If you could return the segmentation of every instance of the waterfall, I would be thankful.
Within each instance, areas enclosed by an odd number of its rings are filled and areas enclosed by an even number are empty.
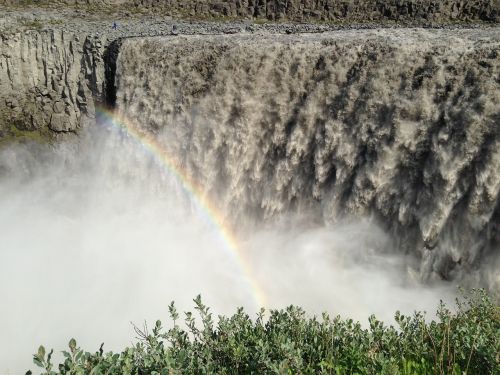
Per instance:
[[[288,214],[301,215],[327,224],[348,218],[369,217],[381,223],[393,237],[401,251],[416,254],[421,261],[420,272],[424,279],[431,277],[451,279],[478,268],[484,259],[498,252],[500,226],[500,119],[499,38],[485,38],[496,31],[482,30],[388,30],[342,31],[317,35],[294,35],[184,36],[132,39],[124,41],[118,56],[116,78],[118,109],[145,132],[155,136],[223,209],[229,219],[236,223],[249,218],[260,223]]]

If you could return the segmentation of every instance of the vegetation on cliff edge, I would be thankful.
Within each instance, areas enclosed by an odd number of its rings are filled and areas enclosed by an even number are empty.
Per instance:
[[[442,303],[437,310],[437,320],[428,323],[423,313],[417,312],[412,316],[405,316],[396,311],[395,317],[398,327],[388,326],[373,316],[369,317],[369,328],[365,328],[359,323],[324,314],[321,318],[307,316],[301,308],[291,306],[284,310],[271,310],[267,319],[263,310],[252,320],[241,308],[231,317],[219,316],[217,324],[199,296],[194,301],[198,319],[190,312],[184,314],[185,329],[179,325],[179,315],[173,302],[169,308],[173,325],[166,330],[158,320],[152,330],[135,328],[140,340],[132,347],[127,348],[120,353],[104,353],[103,346],[95,353],[87,352],[79,347],[73,338],[69,343],[69,351],[64,351],[65,362],[55,366],[51,360],[53,350],[48,353],[42,345],[33,358],[35,364],[44,369],[44,374],[150,374],[157,375],[193,373],[242,374],[319,374],[499,374],[500,348],[499,344],[500,326],[499,309],[481,289],[457,301],[457,309],[453,312]]]

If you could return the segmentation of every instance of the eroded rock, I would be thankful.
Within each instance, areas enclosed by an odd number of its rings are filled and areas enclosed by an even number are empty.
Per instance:
[[[58,31],[28,31],[0,38],[0,111],[3,115],[3,121],[14,123],[17,128],[24,130],[34,130],[48,127],[54,131],[70,131],[78,129],[84,121],[83,117],[93,117],[94,102],[102,97],[104,86],[104,65],[103,61],[104,45],[99,38],[87,37],[81,41],[75,34]]]

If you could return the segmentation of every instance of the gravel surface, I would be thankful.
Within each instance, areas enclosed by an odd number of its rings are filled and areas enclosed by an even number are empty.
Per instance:
[[[287,34],[300,33],[318,33],[343,29],[399,28],[398,24],[373,24],[369,23],[357,24],[323,24],[271,23],[255,23],[251,21],[196,21],[176,20],[166,16],[131,14],[126,12],[106,14],[95,12],[87,12],[83,10],[68,8],[58,10],[41,8],[23,9],[0,8],[0,34],[4,35],[27,30],[61,30],[67,32],[77,32],[87,35],[105,35],[108,40],[138,36],[154,36],[184,34],[221,34],[244,33],[283,33]],[[499,25],[478,24],[436,26],[435,28],[491,28]],[[117,30],[112,29],[113,22],[117,22]]]

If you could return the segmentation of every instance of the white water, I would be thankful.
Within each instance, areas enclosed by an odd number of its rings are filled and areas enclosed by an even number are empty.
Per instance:
[[[145,320],[152,322],[160,317],[168,327],[168,304],[175,299],[180,310],[193,309],[192,299],[199,293],[215,313],[231,314],[241,305],[254,315],[256,307],[242,271],[221,241],[216,229],[201,215],[177,182],[135,142],[105,130],[100,130],[79,145],[64,142],[53,149],[29,145],[3,149],[0,154],[0,373],[19,374],[33,367],[31,356],[40,344],[62,351],[72,336],[87,350],[95,351],[103,341],[105,350],[119,350],[135,340],[130,321],[140,325]],[[409,260],[392,252],[389,238],[373,223],[362,220],[328,227],[277,224],[253,233],[245,233],[244,222],[237,223],[242,234],[241,250],[246,252],[257,282],[265,292],[270,307],[279,308],[292,304],[299,304],[311,313],[343,314],[364,321],[372,312],[389,321],[397,308],[409,312],[416,308],[433,312],[440,298],[451,299],[451,286],[419,286],[411,280],[407,271]]]
[[[500,240],[500,130],[499,123],[500,81],[499,34],[493,31],[458,30],[385,29],[381,30],[347,30],[329,33],[301,35],[252,35],[188,36],[128,39],[120,48],[116,69],[117,106],[121,113],[145,132],[159,136],[171,154],[177,155],[209,193],[213,193],[233,217],[246,218],[249,211],[260,221],[295,212],[313,211],[318,221],[332,223],[344,217],[377,216],[399,244],[400,250],[414,254],[421,260],[419,271],[421,279],[459,280],[470,285],[486,285],[492,292],[499,289],[497,277],[488,270],[486,257],[497,256]]]

